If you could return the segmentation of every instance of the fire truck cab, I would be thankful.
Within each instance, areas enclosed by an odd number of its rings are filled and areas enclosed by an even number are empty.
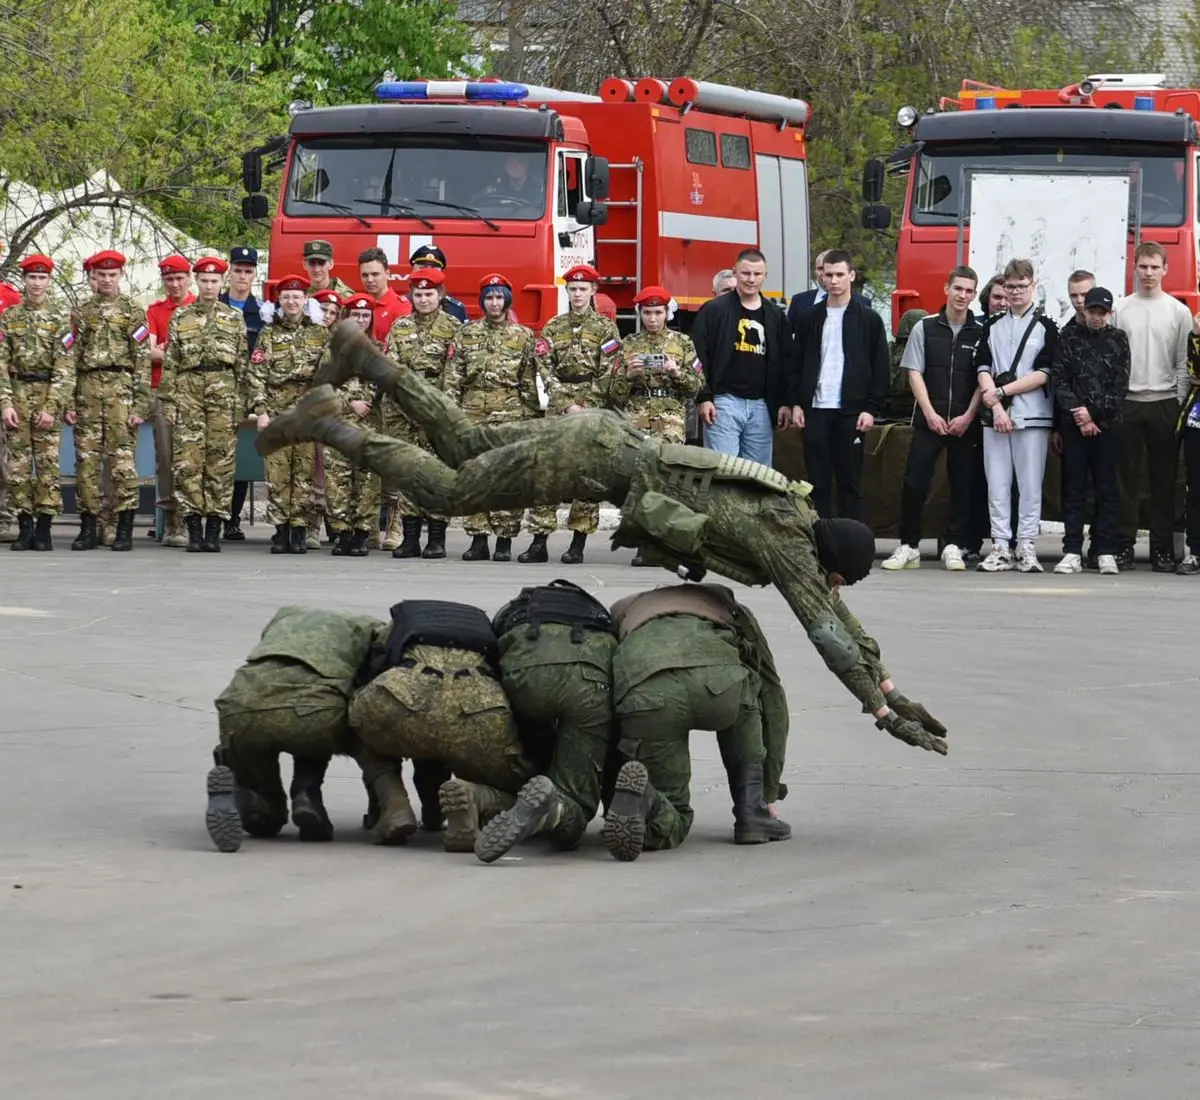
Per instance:
[[[289,134],[243,155],[244,217],[265,218],[270,210],[263,189],[263,156],[278,155],[284,175],[271,230],[268,282],[301,268],[304,241],[328,239],[334,247],[336,275],[357,286],[357,256],[375,246],[387,255],[393,281],[402,293],[412,251],[430,242],[446,253],[448,287],[475,317],[481,276],[496,270],[511,278],[517,317],[536,328],[567,308],[562,275],[580,261],[596,264],[624,329],[636,326],[633,298],[644,285],[663,284],[674,294],[683,327],[712,293],[713,275],[731,265],[739,248],[758,245],[769,257],[768,293],[779,299],[808,286],[809,266],[805,129],[809,108],[801,101],[687,80],[609,79],[596,97],[498,81],[381,83],[374,104],[294,109]]]
[[[1127,176],[1130,180],[1125,285],[1108,287],[1118,296],[1132,291],[1132,251],[1141,240],[1160,243],[1169,256],[1166,289],[1196,312],[1200,305],[1197,289],[1197,260],[1200,229],[1197,186],[1199,91],[1165,88],[1165,78],[1156,74],[1097,75],[1058,90],[1008,90],[965,80],[959,94],[921,116],[913,107],[902,107],[896,119],[911,141],[887,159],[888,172],[908,176],[897,246],[896,281],[892,309],[894,330],[905,312],[916,307],[933,313],[944,304],[943,289],[948,271],[966,260],[970,237],[972,171],[1051,172]],[[884,171],[877,159],[865,169],[863,196],[869,204],[881,202]],[[886,208],[871,204],[864,211],[864,225],[885,228],[889,215]],[[1041,217],[1063,217],[1069,211],[1031,211]],[[996,272],[979,270],[981,285]]]

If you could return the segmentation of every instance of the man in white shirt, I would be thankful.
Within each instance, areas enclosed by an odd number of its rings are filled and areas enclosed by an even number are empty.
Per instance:
[[[1156,572],[1175,572],[1173,547],[1174,497],[1178,456],[1177,424],[1181,403],[1188,394],[1187,353],[1193,319],[1187,307],[1162,289],[1167,270],[1166,253],[1156,242],[1143,242],[1134,253],[1136,293],[1117,302],[1114,324],[1129,336],[1131,367],[1129,390],[1124,406],[1122,451],[1119,468],[1119,550],[1116,562],[1122,571],[1134,568],[1133,548],[1139,524],[1139,493],[1143,453],[1147,461],[1151,502],[1149,522],[1151,568]]]

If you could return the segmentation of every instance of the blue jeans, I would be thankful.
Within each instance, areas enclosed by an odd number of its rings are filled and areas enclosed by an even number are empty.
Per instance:
[[[714,397],[717,412],[715,424],[704,426],[704,443],[707,448],[723,453],[751,460],[769,466],[773,463],[773,428],[767,403],[763,400],[751,400],[728,394],[721,394]]]

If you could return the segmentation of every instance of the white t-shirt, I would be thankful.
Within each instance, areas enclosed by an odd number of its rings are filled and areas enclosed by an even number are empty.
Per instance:
[[[841,409],[844,366],[843,321],[847,307],[827,307],[821,342],[821,365],[813,404],[813,408]]]

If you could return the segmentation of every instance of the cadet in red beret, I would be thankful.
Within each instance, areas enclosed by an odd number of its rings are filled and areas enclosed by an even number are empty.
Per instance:
[[[20,261],[18,265],[23,273],[51,274],[55,267],[53,259],[43,254],[31,254]]]
[[[192,269],[191,262],[183,255],[177,253],[166,256],[159,261],[159,270],[161,275],[176,273],[189,273]]]
[[[311,293],[309,298],[319,304],[322,311],[323,323],[326,328],[332,327],[340,319],[341,303],[341,297],[337,291],[331,288],[323,288]]]
[[[578,282],[594,284],[598,284],[600,280],[600,275],[594,267],[586,264],[579,264],[568,270],[564,275],[564,283]]]
[[[437,289],[443,287],[445,283],[445,273],[439,269],[430,267],[415,270],[409,277],[409,284],[411,289]]]
[[[91,267],[96,270],[122,270],[126,263],[126,257],[117,250],[104,250],[93,255],[91,259]]]
[[[191,270],[196,274],[225,274],[228,270],[228,263],[220,257],[212,256],[205,256],[197,259]]]

